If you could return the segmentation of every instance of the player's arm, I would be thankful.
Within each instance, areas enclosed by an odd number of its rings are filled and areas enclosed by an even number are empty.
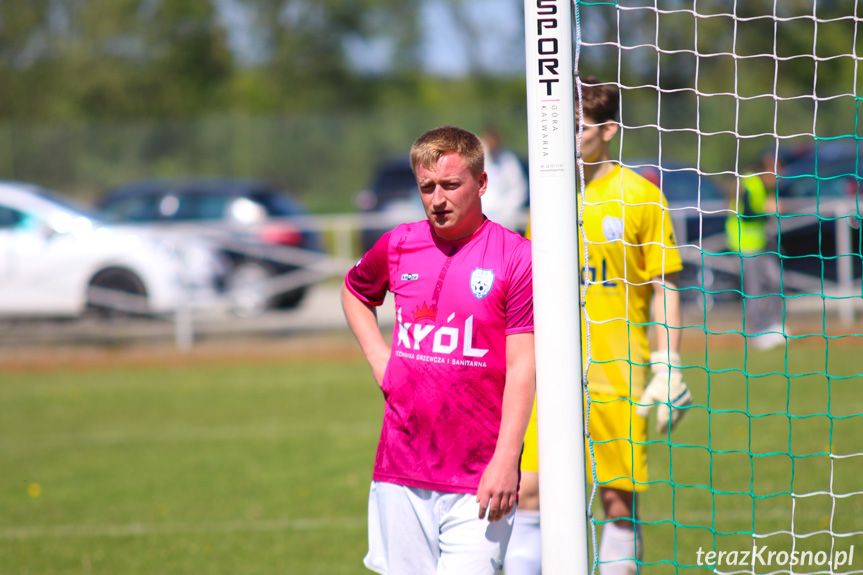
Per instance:
[[[650,365],[653,375],[638,403],[637,413],[643,417],[647,417],[652,406],[657,405],[657,431],[664,433],[674,428],[686,412],[684,408],[692,404],[692,397],[684,381],[679,352],[682,322],[677,273],[653,278],[654,285],[652,307],[656,333],[656,349],[650,355]]]
[[[682,321],[682,316],[680,302],[680,293],[678,289],[678,274],[674,273],[652,279],[653,288],[652,309],[656,332],[657,350],[667,350],[672,352],[679,353]]]
[[[509,334],[506,338],[506,379],[503,398],[501,424],[495,451],[480,481],[476,499],[480,506],[480,518],[484,517],[488,509],[488,521],[497,521],[506,516],[516,504],[518,488],[518,470],[523,441],[532,410],[535,391],[535,374],[534,333]]]
[[[378,327],[376,309],[375,307],[361,300],[355,295],[343,283],[341,293],[341,302],[348,325],[359,343],[364,354],[371,368],[377,384],[382,388],[384,375],[390,355],[390,349]]]

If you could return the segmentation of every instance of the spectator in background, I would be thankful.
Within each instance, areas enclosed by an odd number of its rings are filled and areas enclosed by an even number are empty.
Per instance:
[[[739,185],[730,193],[729,204],[730,213],[726,220],[726,242],[728,250],[737,254],[740,259],[741,288],[744,298],[744,333],[755,348],[764,350],[785,344],[784,312],[781,296],[781,272],[778,257],[778,248],[770,233],[769,218],[777,216],[779,208],[777,189],[777,176],[782,163],[771,153],[766,153],[750,171],[739,178]]]
[[[523,213],[528,197],[528,184],[522,163],[516,155],[502,144],[502,138],[499,131],[494,126],[487,126],[481,136],[485,150],[485,169],[488,176],[488,187],[482,201],[484,214],[492,220],[515,232],[524,229]]]

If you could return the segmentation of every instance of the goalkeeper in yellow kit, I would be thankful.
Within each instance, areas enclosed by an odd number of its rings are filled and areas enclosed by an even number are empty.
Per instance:
[[[657,406],[657,431],[668,434],[693,400],[681,376],[679,348],[681,316],[677,277],[682,265],[665,199],[660,190],[646,179],[610,160],[609,143],[616,133],[619,98],[617,87],[598,84],[596,78],[585,78],[582,87],[584,127],[578,149],[584,161],[585,195],[582,217],[589,261],[583,262],[583,244],[579,254],[582,281],[587,281],[585,308],[587,321],[582,323],[583,346],[586,351],[588,331],[590,339],[587,376],[590,398],[589,430],[592,439],[600,497],[606,519],[599,551],[601,575],[627,575],[636,573],[636,559],[643,555],[637,520],[636,493],[647,488],[647,418],[652,407]],[[505,575],[540,574],[539,499],[535,411],[525,440],[520,496],[514,529],[505,561]],[[648,326],[656,326],[653,352],[648,341]]]

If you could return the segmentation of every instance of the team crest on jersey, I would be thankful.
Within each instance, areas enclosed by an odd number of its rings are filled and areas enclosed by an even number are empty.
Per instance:
[[[602,223],[603,235],[609,240],[620,240],[623,236],[624,226],[622,218],[610,216],[604,216]]]
[[[471,273],[470,284],[471,290],[474,296],[478,299],[483,299],[491,290],[494,280],[494,272],[491,270],[486,270],[478,268]]]

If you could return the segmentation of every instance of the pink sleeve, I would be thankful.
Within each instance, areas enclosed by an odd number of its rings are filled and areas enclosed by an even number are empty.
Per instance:
[[[388,263],[388,248],[391,232],[386,232],[346,275],[345,284],[348,289],[361,300],[371,305],[378,306],[382,304],[389,286]]]
[[[530,241],[524,241],[517,246],[509,263],[508,288],[506,300],[506,335],[533,331],[533,302],[531,246]]]

